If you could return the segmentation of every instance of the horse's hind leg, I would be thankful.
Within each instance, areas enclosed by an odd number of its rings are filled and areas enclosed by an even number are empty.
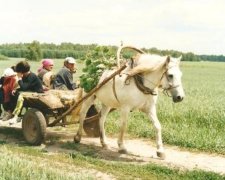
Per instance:
[[[81,138],[83,130],[83,123],[84,121],[89,108],[90,108],[90,107],[94,102],[94,98],[95,100],[94,96],[89,97],[84,103],[83,102],[79,115],[80,113],[79,119],[80,117],[79,122],[79,128],[76,135],[75,134],[74,141],[75,143],[79,143],[81,140]]]
[[[100,121],[99,119],[100,133],[100,141],[102,145],[102,147],[107,149],[108,147],[106,141],[105,131],[104,126],[106,117],[110,110],[110,108],[104,105],[102,105],[101,114]]]
[[[121,108],[120,113],[120,119],[121,117],[120,124],[121,122],[120,127],[120,132],[118,137],[118,141],[119,153],[127,153],[127,151],[124,145],[124,135],[126,128],[127,124],[128,114],[130,110],[129,108]]]

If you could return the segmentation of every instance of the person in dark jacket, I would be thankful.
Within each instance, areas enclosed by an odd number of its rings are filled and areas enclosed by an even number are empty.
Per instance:
[[[76,63],[75,59],[71,57],[67,57],[64,62],[64,67],[62,67],[56,75],[54,83],[54,89],[68,90],[72,90],[76,89],[76,84],[73,80],[73,73],[77,72],[76,71]]]
[[[35,73],[31,72],[30,70],[30,66],[27,61],[21,61],[16,65],[15,69],[19,78],[18,83],[20,87],[18,90],[19,91],[29,91],[34,92],[41,93],[45,92],[43,90],[42,83]]]
[[[16,107],[15,108],[12,114],[13,114],[14,117],[9,120],[9,124],[13,124],[17,122],[18,116],[22,108],[24,99],[23,98],[22,94],[19,93],[21,91],[27,91],[32,92],[43,93],[44,92],[41,80],[40,80],[36,74],[30,71],[30,66],[27,61],[21,61],[16,65],[15,70],[19,79],[18,82],[19,86],[18,93],[16,93],[14,98],[17,99]]]

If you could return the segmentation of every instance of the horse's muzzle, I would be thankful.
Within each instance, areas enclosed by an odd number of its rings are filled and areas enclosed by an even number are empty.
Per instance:
[[[185,98],[182,96],[174,96],[173,99],[174,104],[175,103],[180,102]]]

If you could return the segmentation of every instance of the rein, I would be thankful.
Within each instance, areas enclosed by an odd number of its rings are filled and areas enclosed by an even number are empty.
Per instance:
[[[118,103],[119,102],[120,102],[117,95],[116,90],[115,81],[115,77],[113,77],[113,93]]]
[[[145,86],[144,85],[143,81],[144,79],[142,75],[140,74],[136,74],[134,77],[135,83],[139,90],[143,92],[145,94],[157,95],[157,93],[153,90],[155,89],[151,89]]]
[[[151,89],[145,86],[144,85],[143,79],[144,79],[142,75],[140,73],[133,76],[133,77],[136,85],[139,90],[145,94],[157,95],[157,93],[153,90],[155,89]],[[132,58],[130,62],[130,67],[133,68],[135,66],[134,61]],[[127,85],[131,82],[127,80],[131,80],[130,79],[129,75],[125,81],[126,86]],[[154,83],[150,81],[148,80],[146,81],[149,81],[151,83],[155,85]]]

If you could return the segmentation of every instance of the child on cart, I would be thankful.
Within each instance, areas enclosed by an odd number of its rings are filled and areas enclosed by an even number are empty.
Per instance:
[[[1,120],[5,121],[10,119],[11,117],[12,119],[12,112],[15,107],[15,103],[13,103],[13,97],[12,97],[14,93],[16,88],[18,88],[18,82],[17,84],[18,79],[17,78],[16,73],[13,69],[12,66],[11,68],[7,68],[5,69],[3,74],[0,80],[0,104],[2,104],[3,105],[4,113],[1,119]]]
[[[14,117],[9,120],[9,124],[13,124],[17,122],[18,116],[23,106],[23,102],[24,100],[22,94],[20,94],[20,92],[25,91],[41,93],[45,92],[43,90],[42,84],[40,80],[36,74],[30,71],[30,66],[28,62],[26,61],[20,61],[15,67],[15,71],[17,72],[19,88],[15,93],[15,94],[14,98],[17,99],[16,107],[15,108],[12,114],[13,116]]]

